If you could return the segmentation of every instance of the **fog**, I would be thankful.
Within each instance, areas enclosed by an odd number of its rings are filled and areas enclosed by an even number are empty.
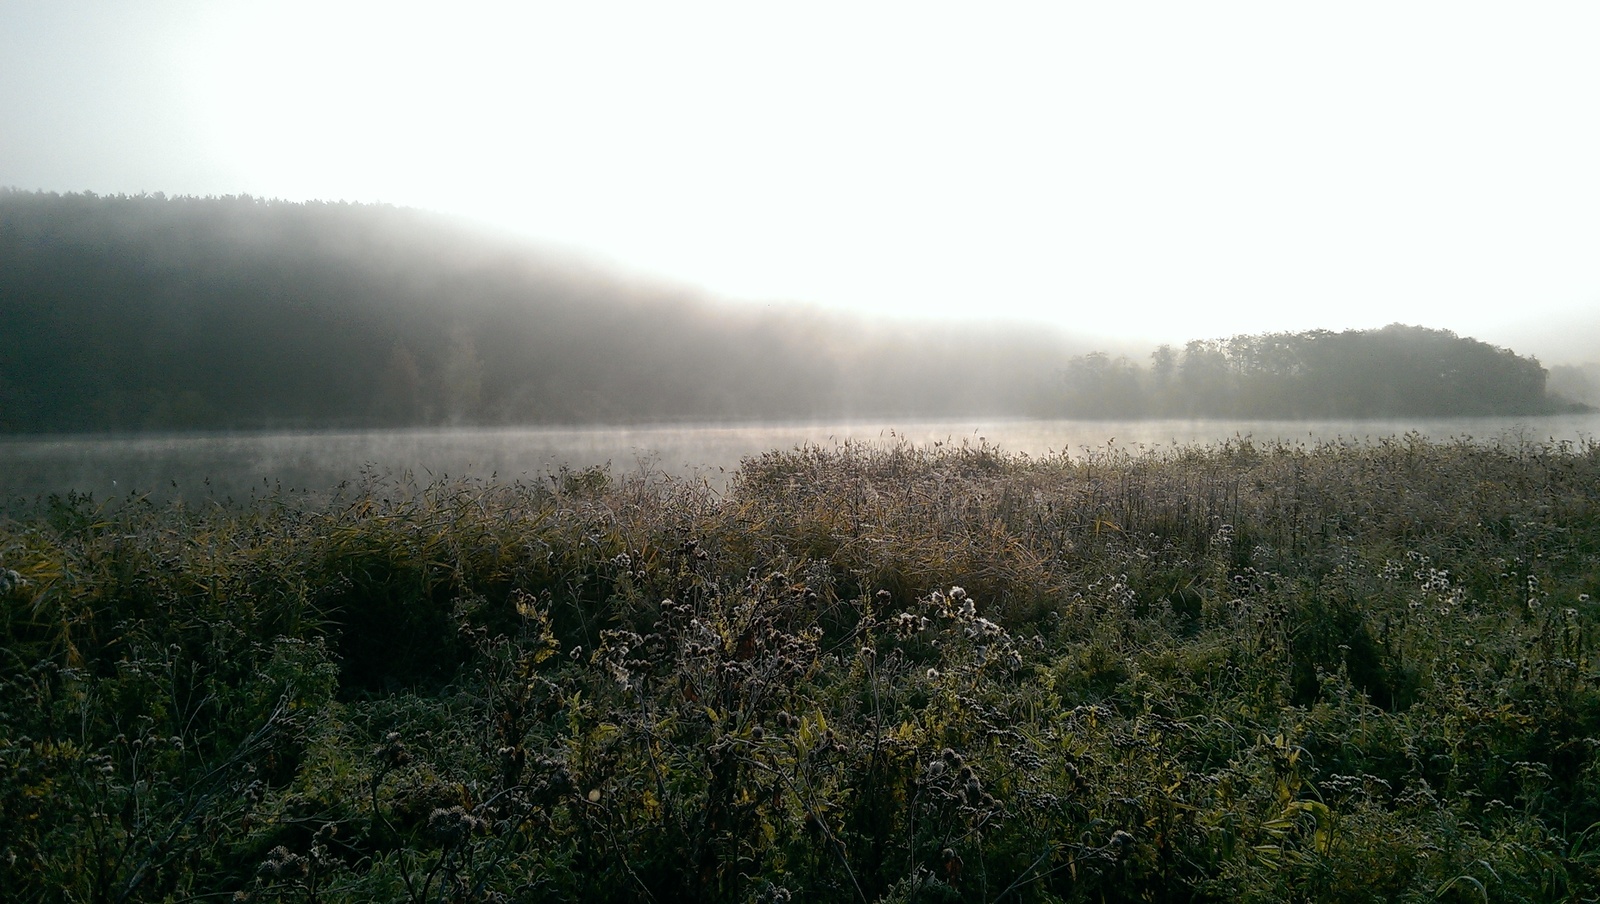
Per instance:
[[[1113,354],[1241,333],[1369,328],[1395,322],[1447,328],[1557,364],[1589,360],[1575,337],[1595,334],[1600,292],[1591,260],[1600,240],[1600,126],[1593,115],[1600,13],[1592,4],[1344,3],[1328,7],[1251,3],[1017,4],[982,11],[943,5],[810,3],[802,9],[718,2],[566,4],[229,2],[151,1],[133,4],[4,3],[0,16],[0,178],[23,188],[385,202],[458,214],[748,305],[795,302],[897,317],[1048,322]]]
[[[323,501],[343,485],[371,481],[403,491],[453,479],[543,482],[561,479],[561,475],[598,467],[614,479],[663,475],[702,483],[715,493],[725,490],[745,458],[805,445],[982,444],[1032,456],[1166,453],[1191,445],[1247,440],[1256,444],[1285,443],[1307,449],[1321,443],[1391,442],[1411,434],[1437,440],[1500,444],[1515,449],[1526,443],[1590,443],[1600,437],[1600,413],[1522,418],[1459,418],[1300,420],[1034,420],[977,419],[928,421],[662,425],[613,428],[478,428],[103,437],[49,437],[0,439],[0,507],[26,506],[50,494],[87,493],[102,504],[119,505],[136,498],[198,502],[271,497]]]
[[[217,198],[38,193],[0,190],[0,309],[11,340],[0,347],[0,432],[45,432],[673,423],[677,422],[1093,416],[1301,417],[1542,413],[1560,408],[1545,399],[1545,372],[1537,362],[1508,350],[1426,326],[1190,340],[1177,358],[1169,348],[1113,358],[1089,337],[1038,324],[872,318],[795,304],[750,306],[626,273],[422,211],[387,206],[269,201],[246,196]]]
[[[756,307],[719,302],[687,289],[622,275],[529,244],[477,232],[442,216],[378,205],[294,204],[248,198],[100,197],[14,192],[0,194],[0,248],[7,260],[0,305],[14,340],[0,350],[0,428],[12,431],[109,430],[522,424],[1039,414],[1051,379],[1061,356],[1087,348],[1056,330],[1013,325],[890,322],[791,305]]]

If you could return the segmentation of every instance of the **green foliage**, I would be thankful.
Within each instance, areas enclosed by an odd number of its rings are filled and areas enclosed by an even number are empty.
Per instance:
[[[725,497],[668,478],[568,471],[540,483],[363,481],[324,503],[270,499],[203,509],[56,499],[0,520],[0,883],[11,901],[166,901],[214,895],[252,901],[777,901],[1580,900],[1600,895],[1600,662],[1594,649],[1600,622],[1600,448],[1440,446],[1411,438],[1362,446],[1221,446],[1154,455],[1018,458],[984,447],[794,449],[749,460]]]
[[[1537,360],[1444,330],[1392,324],[1381,329],[1238,335],[1225,340],[1190,341],[1181,353],[1162,345],[1152,356],[1148,369],[1126,358],[1094,353],[1072,359],[1062,371],[1055,412],[1076,417],[1180,416],[1277,418],[1437,416],[1535,414],[1584,408],[1567,398],[1546,393],[1547,373]],[[1557,386],[1576,400],[1587,396],[1581,385],[1565,373]]]

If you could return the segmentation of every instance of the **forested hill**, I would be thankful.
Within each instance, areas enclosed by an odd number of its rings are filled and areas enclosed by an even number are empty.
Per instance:
[[[689,291],[617,275],[424,212],[377,205],[44,193],[0,190],[0,432],[556,423],[932,416],[1289,416],[1540,412],[1550,408],[1539,363],[1449,333],[1393,327],[1378,332],[1250,337],[1158,350],[1149,367],[1099,354],[1073,358],[1068,336],[1020,327],[920,326],[870,321],[793,306],[718,305]]]
[[[67,195],[0,190],[0,429],[7,432],[450,424],[526,424],[660,420],[1024,414],[1043,410],[1064,353],[1061,337],[1017,328],[893,327],[791,306],[723,306],[672,287],[629,279],[426,213],[378,205],[263,201],[249,197],[185,198]]]
[[[1071,359],[1063,370],[1058,412],[1070,416],[1117,416],[1302,418],[1327,417],[1413,417],[1443,415],[1520,415],[1584,409],[1583,405],[1547,393],[1547,371],[1534,359],[1447,330],[1392,324],[1381,329],[1240,335],[1225,340],[1191,341],[1181,351],[1163,345],[1151,355],[1148,365],[1095,353]]]

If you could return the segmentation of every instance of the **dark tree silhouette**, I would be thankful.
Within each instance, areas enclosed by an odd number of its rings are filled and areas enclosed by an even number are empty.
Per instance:
[[[720,306],[684,290],[630,280],[508,240],[493,238],[436,215],[379,205],[278,202],[242,196],[213,199],[0,191],[0,430],[11,432],[577,422],[1036,413],[1047,405],[1048,376],[1063,353],[1061,338],[1019,328],[891,327],[799,309]]]
[[[1057,413],[1070,416],[1174,416],[1280,418],[1343,417],[1394,417],[1539,414],[1574,408],[1573,401],[1546,393],[1546,372],[1537,360],[1444,330],[1394,324],[1381,329],[1240,335],[1224,340],[1189,341],[1180,357],[1165,345],[1156,351],[1147,370],[1122,359],[1110,363],[1102,353],[1073,358],[1062,371]]]

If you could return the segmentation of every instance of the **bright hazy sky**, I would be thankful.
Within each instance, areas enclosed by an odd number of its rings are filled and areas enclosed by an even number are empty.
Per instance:
[[[1082,333],[1172,341],[1278,329],[1373,327],[1396,321],[1453,329],[1559,361],[1599,358],[1600,318],[1600,3],[1353,2],[755,3],[403,3],[0,0],[0,183],[27,189],[381,201],[456,213],[500,225],[625,268],[754,302],[800,301],[869,311],[1050,321]]]

